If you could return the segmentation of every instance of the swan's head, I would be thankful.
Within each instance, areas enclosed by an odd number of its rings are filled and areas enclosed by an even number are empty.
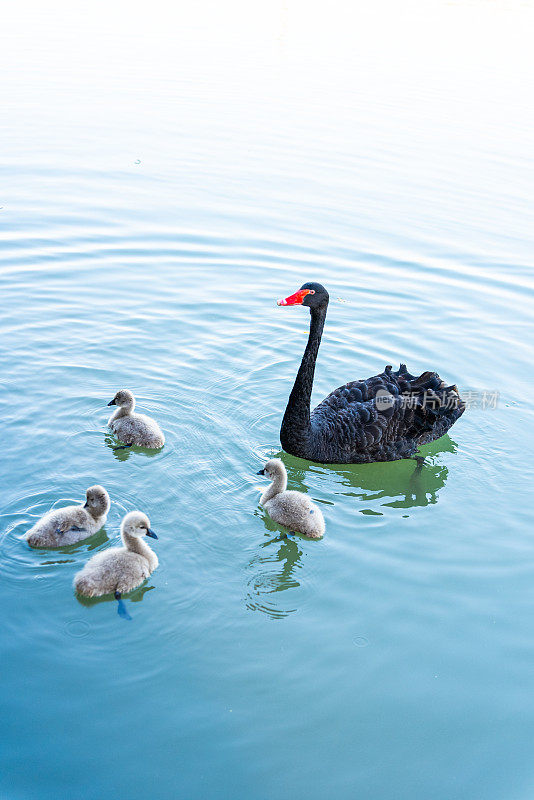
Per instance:
[[[159,538],[150,527],[150,522],[148,518],[143,512],[137,511],[131,511],[123,519],[121,525],[121,531],[123,535],[139,537],[146,536],[156,539]]]
[[[86,492],[86,502],[84,506],[89,512],[92,515],[96,517],[107,515],[110,507],[110,500],[107,492],[101,485],[95,485],[88,488]]]
[[[329,301],[329,295],[325,287],[318,283],[314,282],[307,282],[298,291],[286,298],[277,301],[278,306],[302,305],[307,306],[311,309],[326,306]]]
[[[135,400],[133,395],[128,389],[124,389],[117,392],[114,398],[108,404],[108,406],[117,405],[117,406],[126,408],[132,411],[135,405]]]
[[[257,474],[262,475],[270,479],[270,480],[274,480],[281,477],[285,477],[287,474],[285,466],[280,459],[270,459],[265,465],[263,469],[259,470]]]

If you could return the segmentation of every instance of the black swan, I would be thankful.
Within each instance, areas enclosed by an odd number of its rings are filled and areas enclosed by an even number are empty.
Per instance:
[[[403,363],[395,373],[390,365],[380,374],[361,381],[350,382],[333,391],[310,414],[310,403],[316,360],[320,344],[329,301],[328,291],[319,283],[305,283],[296,293],[277,303],[282,306],[301,305],[310,307],[311,320],[309,338],[283,419],[280,434],[281,444],[285,451],[296,456],[321,463],[362,463],[397,460],[412,457],[419,446],[432,441],[444,435],[466,408],[455,386],[447,386],[436,372],[425,372],[418,377],[411,375]]]

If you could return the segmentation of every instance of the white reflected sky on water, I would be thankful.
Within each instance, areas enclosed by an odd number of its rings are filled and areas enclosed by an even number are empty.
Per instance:
[[[392,249],[398,255],[400,232],[419,227],[422,239],[449,246],[456,232],[471,251],[496,256],[511,253],[519,263],[527,258],[532,244],[530,203],[533,177],[531,150],[534,6],[523,2],[381,2],[377,3],[233,2],[91,3],[82,7],[66,2],[13,4],[3,19],[0,53],[0,117],[2,144],[0,162],[14,170],[23,165],[45,168],[129,169],[139,161],[140,172],[166,184],[161,190],[200,210],[227,197],[241,213],[279,213],[288,196],[297,203],[316,195],[327,206],[349,205],[369,227],[375,223],[378,207],[391,216]],[[6,197],[13,205],[18,197],[28,206],[27,175],[7,173]],[[249,212],[251,196],[269,198]],[[119,204],[139,204],[141,198],[130,194]],[[321,222],[310,214],[310,228]]]
[[[219,111],[240,109],[247,120],[246,99],[256,107],[262,100],[270,106],[298,98],[297,114],[311,117],[337,102],[352,86],[356,105],[374,97],[379,106],[396,106],[400,123],[413,126],[444,123],[452,136],[484,127],[495,127],[506,113],[510,115],[510,131],[521,139],[533,111],[527,95],[532,82],[532,39],[534,7],[523,2],[383,2],[373,3],[241,2],[115,3],[95,2],[81,7],[57,0],[46,6],[38,2],[17,2],[4,17],[0,61],[4,77],[1,88],[4,111],[25,111],[31,103],[35,124],[64,120],[74,125],[102,123],[108,114],[154,114],[176,125],[183,111],[178,102],[173,106],[162,104],[174,80],[201,104],[209,97]],[[411,85],[410,96],[398,94],[406,83]],[[218,85],[225,84],[228,91],[216,98]],[[219,124],[216,113],[209,115],[213,126]],[[453,116],[458,115],[459,128],[450,125]],[[422,99],[419,119],[413,115]],[[319,109],[313,105],[318,95],[321,101]],[[54,100],[54,108],[47,108],[47,100]]]

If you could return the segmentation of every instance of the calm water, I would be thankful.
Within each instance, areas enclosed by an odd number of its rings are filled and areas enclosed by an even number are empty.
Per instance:
[[[525,2],[438,2],[365,4],[276,2],[167,4],[21,4],[11,8],[1,36],[0,262],[3,438],[0,549],[2,627],[0,796],[6,800],[125,797],[319,800],[323,798],[526,800],[534,794],[534,542],[532,534],[532,254],[534,250],[532,124],[532,4]],[[316,401],[340,384],[406,361],[414,373],[432,367],[471,396],[497,408],[471,408],[443,439],[426,448],[429,462],[418,476],[411,462],[327,468],[284,455],[291,485],[322,503],[328,531],[323,541],[277,541],[278,531],[258,506],[261,460],[280,451],[279,424],[306,339],[308,312],[274,305],[308,279],[324,282],[332,298],[316,375]],[[72,577],[92,553],[117,543],[120,517],[137,506],[150,514],[161,566],[127,604],[134,620],[125,623],[110,600],[82,603],[72,594]],[[108,489],[113,503],[105,530],[85,543],[59,551],[32,551],[21,538],[33,521],[51,507],[82,500],[86,487],[98,481]],[[114,451],[106,429],[107,403],[122,386],[134,391],[141,411],[155,415],[168,437],[163,452]]]

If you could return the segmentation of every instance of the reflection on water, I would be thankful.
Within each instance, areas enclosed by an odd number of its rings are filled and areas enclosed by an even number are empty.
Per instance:
[[[283,534],[268,539],[257,547],[267,552],[256,552],[247,565],[254,575],[247,582],[248,591],[245,600],[245,604],[247,608],[265,613],[273,618],[281,618],[297,610],[294,597],[275,597],[276,593],[284,592],[289,589],[295,589],[301,586],[295,575],[295,571],[302,568],[300,561],[303,551],[301,545],[301,541],[297,535],[288,536]],[[263,517],[266,529],[271,532],[278,531],[278,526],[265,513]]]
[[[132,453],[142,454],[149,457],[153,457],[160,454],[162,448],[158,449],[151,449],[133,445],[125,445],[119,440],[108,434],[105,437],[105,443],[109,449],[113,452],[114,457],[120,462],[127,461]]]
[[[384,503],[384,505],[397,508],[411,508],[417,506],[426,506],[437,502],[438,494],[438,490],[444,486],[448,475],[448,469],[444,466],[436,466],[426,462],[422,467],[416,465],[409,479],[406,496],[388,503]]]
[[[427,506],[438,502],[439,491],[445,486],[449,469],[437,460],[442,453],[456,453],[456,445],[449,435],[419,449],[426,459],[422,467],[410,459],[386,463],[349,465],[321,465],[298,458],[281,451],[272,455],[284,461],[288,474],[288,487],[308,494],[310,477],[314,473],[329,483],[325,498],[314,496],[314,500],[326,506],[327,528],[325,536],[329,535],[328,506],[350,502],[347,497],[365,501],[366,505],[359,503],[356,510],[363,515],[383,516],[380,507],[407,509]],[[248,589],[245,602],[247,608],[260,611],[274,618],[285,617],[300,608],[300,598],[294,591],[289,598],[279,595],[289,589],[297,589],[301,585],[295,574],[297,569],[302,569],[303,543],[309,541],[297,534],[290,537],[283,533],[258,545],[258,550],[266,549],[268,553],[258,552],[249,560],[248,568],[254,573],[247,583]],[[261,509],[255,514],[261,516],[267,530],[271,532],[286,530],[279,526]]]
[[[332,495],[343,495],[376,504],[398,508],[412,508],[418,506],[426,506],[437,502],[439,492],[445,485],[449,471],[446,466],[435,461],[442,453],[456,453],[456,444],[447,434],[435,442],[420,448],[419,452],[426,458],[423,467],[419,470],[415,461],[411,459],[382,463],[347,465],[329,465],[325,466],[306,461],[280,451],[275,455],[284,461],[288,474],[288,488],[306,492],[308,472],[316,472],[333,480]],[[333,501],[318,499],[327,505]],[[388,499],[392,502],[380,502]]]
[[[99,597],[86,597],[75,593],[75,596],[79,603],[84,606],[89,607],[95,606],[101,603],[106,603],[111,602],[116,603],[114,596],[110,594]],[[150,586],[142,585],[129,594],[123,595],[123,599],[134,602],[141,602],[145,594],[156,587],[152,585]]]

